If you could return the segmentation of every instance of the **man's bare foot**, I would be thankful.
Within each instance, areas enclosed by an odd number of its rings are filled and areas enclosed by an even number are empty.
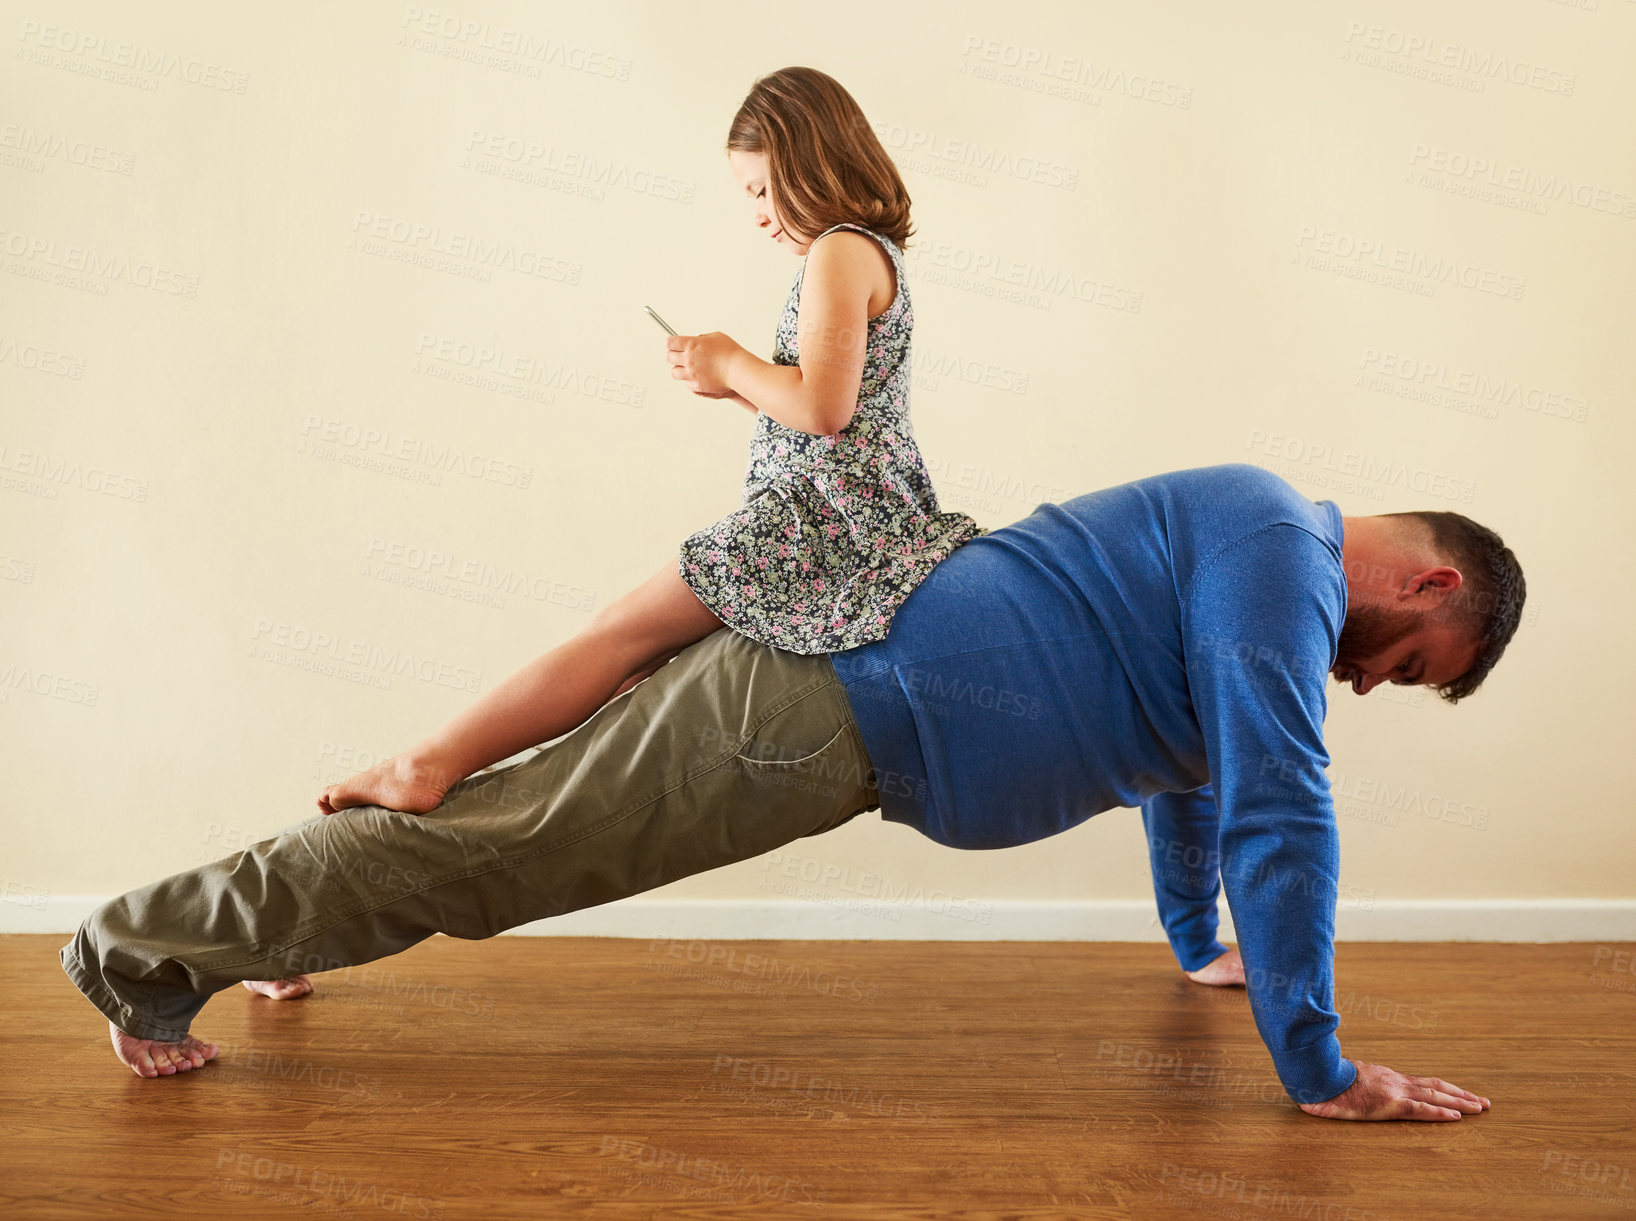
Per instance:
[[[342,809],[376,804],[388,809],[417,814],[429,812],[440,804],[448,787],[461,777],[449,775],[447,769],[420,762],[405,754],[400,754],[323,791],[316,803],[325,815]]]
[[[190,1035],[179,1042],[165,1042],[136,1038],[125,1033],[110,1022],[110,1038],[118,1058],[138,1075],[144,1077],[168,1076],[198,1068],[218,1055],[218,1045],[204,1043]]]
[[[295,999],[313,992],[313,985],[307,975],[303,974],[285,979],[261,981],[241,981],[247,989],[275,1000],[286,1000]]]
[[[1233,947],[1204,966],[1194,971],[1186,972],[1189,978],[1198,983],[1214,986],[1242,986],[1246,983],[1244,967],[1238,950]]]

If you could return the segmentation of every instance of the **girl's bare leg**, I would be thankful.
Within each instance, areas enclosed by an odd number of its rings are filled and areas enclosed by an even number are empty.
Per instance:
[[[449,785],[500,760],[576,728],[617,693],[622,693],[680,650],[723,626],[682,580],[673,560],[647,581],[598,612],[582,632],[523,667],[436,732],[405,751],[344,782],[327,788],[317,801],[323,813],[370,804],[420,814],[437,807]]]
[[[646,667],[634,673],[626,679],[610,698],[616,698],[632,688],[639,682],[653,674],[675,657],[682,649],[668,650]]]

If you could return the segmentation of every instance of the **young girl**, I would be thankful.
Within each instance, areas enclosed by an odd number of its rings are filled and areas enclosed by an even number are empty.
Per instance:
[[[936,563],[981,531],[967,514],[942,513],[908,421],[912,317],[901,250],[912,231],[905,185],[855,101],[837,81],[814,69],[793,66],[758,79],[731,124],[726,147],[732,172],[752,201],[754,222],[772,241],[804,258],[780,319],[772,362],[760,360],[722,332],[666,339],[671,376],[701,396],[730,400],[757,414],[741,508],[681,543],[680,558],[601,611],[579,635],[537,658],[419,745],[323,792],[317,803],[325,813],[368,803],[419,814],[437,807],[451,784],[530,746],[564,735],[688,646],[724,625],[768,645],[807,654],[847,649],[886,636],[894,611]]]

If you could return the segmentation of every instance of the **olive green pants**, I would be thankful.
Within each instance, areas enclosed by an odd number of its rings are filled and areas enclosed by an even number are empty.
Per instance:
[[[842,686],[827,655],[798,656],[721,629],[688,649],[570,733],[519,762],[474,774],[450,787],[441,806],[421,816],[366,805],[315,818],[235,854],[129,892],[96,908],[59,956],[70,979],[114,1025],[134,1037],[178,1041],[210,995],[243,980],[273,979],[365,963],[405,950],[435,933],[480,940],[527,922],[611,901],[824,832],[879,804],[874,774]]]

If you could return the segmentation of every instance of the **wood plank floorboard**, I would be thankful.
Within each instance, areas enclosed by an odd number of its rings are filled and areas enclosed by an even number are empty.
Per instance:
[[[235,988],[210,1000],[193,1032],[222,1045],[218,1061],[175,1078],[141,1080],[113,1058],[105,1023],[65,978],[56,957],[67,936],[0,936],[4,1023],[0,1028],[0,1216],[8,1218],[325,1217],[503,1221],[508,1218],[1165,1218],[1368,1221],[1413,1217],[1636,1218],[1636,945],[1339,944],[1336,1001],[1346,1055],[1452,1081],[1492,1098],[1491,1111],[1450,1124],[1346,1123],[1307,1117],[1282,1092],[1242,989],[1214,990],[1187,982],[1162,943],[694,941],[503,937],[475,943],[436,937],[402,955],[318,977],[314,996],[278,1003]]]

